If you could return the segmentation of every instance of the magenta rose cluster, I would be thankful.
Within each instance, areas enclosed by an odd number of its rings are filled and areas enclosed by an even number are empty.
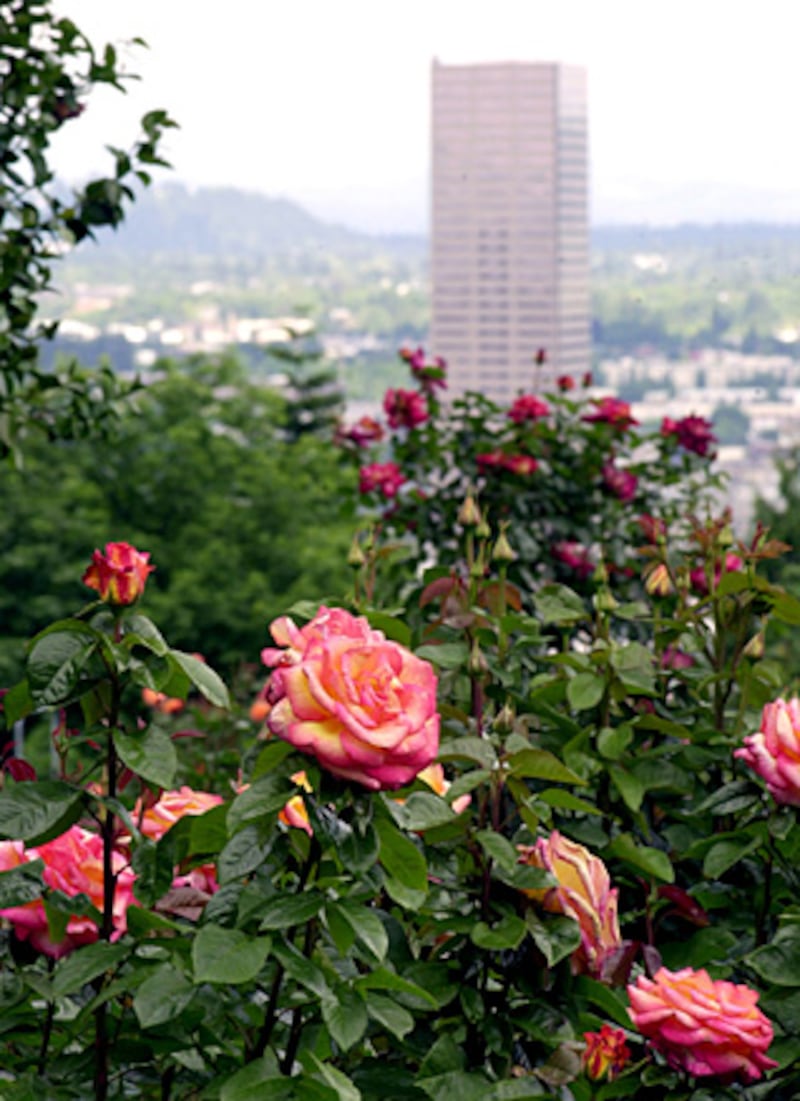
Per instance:
[[[269,730],[301,750],[313,754],[324,768],[340,778],[353,780],[373,790],[394,789],[404,785],[435,760],[439,743],[439,717],[436,707],[437,679],[431,665],[369,625],[368,621],[341,609],[322,606],[310,622],[300,629],[288,616],[276,619],[270,629],[278,648],[268,647],[261,652],[264,663],[273,670],[266,690],[272,707],[266,719]]]

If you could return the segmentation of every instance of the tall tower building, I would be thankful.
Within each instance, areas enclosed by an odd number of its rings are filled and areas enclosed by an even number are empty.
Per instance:
[[[581,374],[590,367],[590,325],[587,114],[585,70],[560,64],[515,62],[447,65],[434,61],[432,76],[432,352],[447,359],[449,393],[478,390],[500,402],[511,400],[520,389],[531,392],[565,373]],[[538,348],[546,349],[546,363],[538,368],[534,361]]]

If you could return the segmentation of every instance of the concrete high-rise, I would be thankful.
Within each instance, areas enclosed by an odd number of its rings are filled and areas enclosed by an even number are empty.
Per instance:
[[[560,64],[516,62],[446,65],[433,61],[431,222],[433,303],[431,351],[448,359],[448,389],[452,395],[475,389],[503,403],[520,391],[539,389],[562,373],[580,374],[590,368],[590,327],[587,112],[585,70]],[[538,348],[546,349],[546,365],[537,368],[534,361]]]

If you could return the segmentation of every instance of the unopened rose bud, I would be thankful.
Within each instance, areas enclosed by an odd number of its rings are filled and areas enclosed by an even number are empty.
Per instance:
[[[358,533],[353,538],[347,557],[347,564],[354,569],[360,569],[366,562],[366,558],[360,544]]]
[[[468,492],[459,510],[457,517],[458,523],[465,527],[476,527],[481,524],[482,520],[481,512],[471,492]]]
[[[495,729],[500,733],[507,734],[513,732],[516,715],[513,705],[508,702],[506,702],[498,713],[495,719],[494,724]]]
[[[491,530],[485,518],[482,518],[475,531],[476,536],[480,539],[489,539],[491,536]]]
[[[488,672],[488,663],[480,647],[477,639],[475,639],[472,645],[468,663],[468,669],[471,675],[483,675]]]
[[[507,538],[505,530],[505,526],[503,526],[493,547],[492,556],[493,561],[500,562],[513,562],[517,557]]]
[[[599,612],[613,612],[619,606],[618,602],[608,587],[604,585],[595,595],[593,599],[594,608]]]
[[[668,568],[665,563],[654,563],[652,569],[648,569],[645,579],[645,589],[650,595],[665,596],[670,594],[673,590],[673,585]]]

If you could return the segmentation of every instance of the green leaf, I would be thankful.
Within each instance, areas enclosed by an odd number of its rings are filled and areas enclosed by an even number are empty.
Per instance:
[[[581,976],[574,981],[576,993],[600,1009],[617,1024],[626,1029],[633,1030],[633,1026],[628,1011],[626,1002],[620,994],[606,985],[586,976]]]
[[[533,597],[536,609],[544,624],[558,624],[569,625],[577,623],[588,618],[588,612],[581,597],[572,590],[565,586],[557,584],[547,584]]]
[[[205,663],[192,655],[176,650],[170,650],[169,655],[208,701],[218,707],[226,710],[230,710],[230,701],[228,691],[224,683],[216,672]]]
[[[324,896],[314,891],[306,891],[300,894],[282,894],[265,902],[261,911],[260,931],[280,930],[303,924],[317,916],[324,903]]]
[[[81,947],[59,962],[53,976],[53,990],[56,997],[75,993],[104,972],[112,968],[129,954],[130,949],[127,945],[99,942]]]
[[[800,925],[788,924],[780,927],[771,943],[755,950],[745,957],[745,962],[765,981],[781,987],[800,987]]]
[[[379,859],[391,879],[414,892],[426,896],[428,887],[428,871],[425,857],[413,842],[402,834],[393,823],[386,819],[380,819],[375,822],[375,828],[380,842]]]
[[[23,841],[29,845],[40,844],[59,836],[78,820],[83,810],[83,791],[65,782],[53,781],[37,781],[14,783],[7,780],[6,785],[0,793],[0,838]]]
[[[622,756],[632,741],[634,734],[633,730],[627,723],[615,728],[607,727],[602,728],[598,735],[597,745],[600,755],[608,760],[616,761]]]
[[[161,788],[169,789],[173,783],[178,762],[174,744],[168,735],[157,727],[149,727],[140,734],[127,735],[118,731],[114,733],[114,744],[124,765],[147,782]]]
[[[400,618],[378,611],[370,610],[365,614],[372,628],[383,632],[387,638],[396,642],[407,648],[411,646],[411,631],[407,624]]]
[[[364,904],[348,901],[339,901],[326,904],[326,914],[329,918],[333,913],[351,929],[353,934],[379,962],[386,957],[389,945],[388,936],[385,927],[379,916]]]
[[[614,647],[611,651],[611,664],[622,683],[627,690],[634,692],[653,693],[655,686],[655,673],[653,656],[650,650],[642,644],[637,642],[630,642],[621,647]]]
[[[288,773],[279,771],[261,776],[235,798],[228,808],[227,823],[229,833],[233,834],[246,823],[278,812],[297,792],[296,786],[289,778]]]
[[[609,774],[617,790],[628,808],[635,813],[639,811],[644,797],[645,791],[644,787],[638,778],[626,770],[616,765],[611,765],[608,769]]]
[[[354,987],[360,991],[369,990],[387,990],[407,995],[414,999],[415,1003],[424,1007],[429,1005],[437,1009],[442,1003],[430,991],[417,983],[398,975],[384,967],[380,967],[362,976],[354,983]]]
[[[255,871],[265,860],[271,847],[271,840],[262,842],[258,826],[246,827],[234,835],[221,851],[217,862],[219,882],[223,885],[240,880]]]
[[[550,782],[561,782],[584,786],[587,782],[565,765],[553,754],[546,750],[538,748],[528,748],[512,754],[508,759],[509,775],[527,778],[541,779]]]
[[[486,769],[493,769],[497,763],[497,756],[490,742],[476,737],[463,737],[448,741],[441,745],[437,760],[443,762],[464,759],[474,762]]]
[[[130,644],[138,644],[145,647],[158,656],[164,657],[169,652],[169,647],[156,626],[149,618],[139,613],[135,613],[127,618],[125,640]]]
[[[42,875],[44,864],[42,860],[37,860],[24,863],[7,871],[0,873],[0,909],[24,905],[41,898],[44,891],[44,885]]]
[[[669,883],[674,882],[674,871],[666,853],[654,848],[637,844],[630,834],[624,833],[615,838],[607,850],[609,855],[614,856],[655,877]]]
[[[339,1101],[361,1101],[361,1093],[351,1080],[341,1071],[330,1064],[323,1063],[310,1049],[300,1055],[300,1061],[306,1070],[314,1073],[328,1085],[333,1088]]]
[[[458,1070],[429,1078],[418,1080],[416,1084],[434,1101],[452,1101],[456,1098],[460,1101],[486,1101],[490,1090],[490,1084],[485,1075]]]
[[[519,854],[515,847],[502,835],[493,830],[483,830],[476,833],[475,838],[488,857],[496,861],[499,866],[508,872],[512,872],[516,867],[519,861]]]
[[[133,1009],[142,1028],[152,1028],[164,1025],[178,1017],[188,1005],[194,995],[196,989],[183,973],[170,964],[164,964],[156,969],[139,987],[133,1000]]]
[[[300,952],[294,945],[277,939],[272,947],[272,953],[282,965],[289,976],[314,994],[317,998],[324,999],[331,997],[331,992],[321,968],[305,957]]]
[[[192,947],[192,959],[196,983],[209,982],[235,985],[252,981],[263,967],[272,941],[267,937],[252,938],[240,930],[224,928],[208,923],[199,929]]]
[[[322,1016],[332,1038],[342,1051],[347,1051],[359,1041],[366,1030],[368,1018],[366,1005],[360,996],[351,988],[344,986],[338,986],[332,995],[323,999],[321,1004]]]
[[[31,695],[30,686],[27,678],[25,678],[15,685],[8,691],[3,699],[3,710],[6,724],[10,728],[18,721],[30,715],[36,707]]]
[[[537,793],[536,798],[551,807],[558,809],[569,810],[584,814],[601,815],[602,811],[592,804],[585,800],[577,797],[561,788],[549,788],[544,791]]]
[[[526,934],[527,930],[526,923],[515,914],[508,913],[503,916],[499,922],[494,925],[490,926],[484,922],[477,922],[470,934],[471,939],[477,947],[489,950],[515,949],[520,945]]]
[[[525,922],[533,940],[546,959],[548,966],[553,966],[577,950],[581,942],[580,927],[577,921],[565,916],[549,916],[542,918],[531,909],[527,909],[525,916]]]
[[[581,672],[567,682],[566,694],[568,702],[574,711],[588,710],[596,706],[602,699],[606,689],[606,681],[604,676],[589,672]]]
[[[720,840],[709,849],[705,856],[703,863],[703,875],[709,879],[718,879],[737,863],[752,852],[759,848],[761,841],[760,836],[750,837],[745,836],[732,839]]]
[[[415,1024],[413,1016],[409,1012],[392,999],[380,994],[369,992],[366,999],[366,1003],[369,1016],[378,1022],[400,1041],[413,1030]]]
[[[412,792],[403,805],[397,805],[397,811],[392,811],[393,815],[397,813],[397,819],[406,830],[423,831],[453,822],[454,814],[448,802],[440,796],[430,792]]]
[[[469,654],[469,650],[466,644],[461,642],[446,642],[439,644],[430,643],[420,646],[415,652],[416,656],[446,670],[457,669],[466,664]]]
[[[95,632],[79,621],[61,621],[58,630],[51,630],[40,635],[34,641],[27,660],[27,669],[31,695],[37,706],[51,707],[61,705],[69,701],[77,686],[85,667],[96,650],[99,639]]]

